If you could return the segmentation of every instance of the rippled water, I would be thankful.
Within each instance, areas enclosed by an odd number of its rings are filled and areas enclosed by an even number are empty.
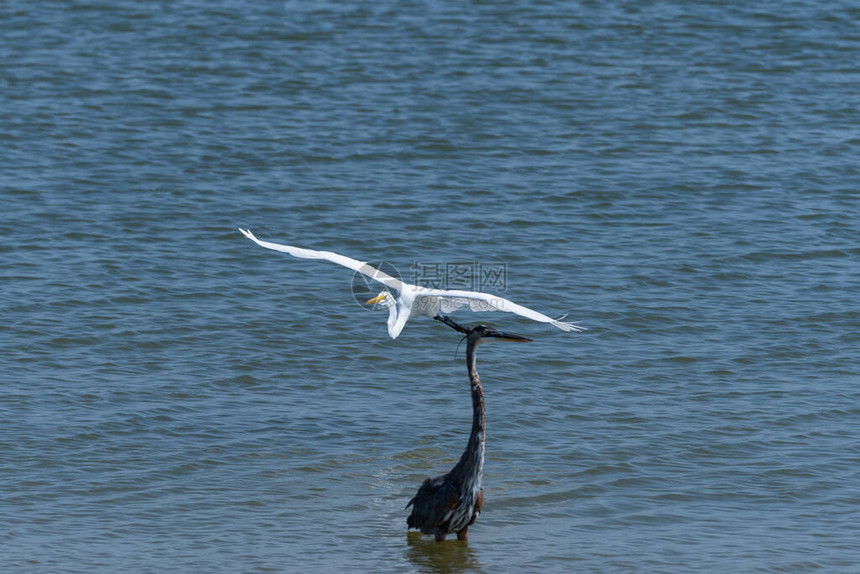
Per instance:
[[[189,2],[11,2],[0,5],[0,237],[0,378],[0,551],[5,572],[463,571],[856,572],[860,561],[858,517],[860,178],[858,174],[860,11],[853,2],[751,2],[728,7],[712,2],[507,3],[454,6],[431,1],[347,6],[333,3]],[[467,262],[505,269],[501,294],[549,314],[569,313],[590,331],[573,335],[508,315],[481,315],[480,320],[536,339],[531,345],[482,346],[478,360],[487,395],[488,423],[484,510],[465,545],[406,533],[404,506],[425,477],[451,468],[465,443],[472,411],[458,336],[428,319],[413,319],[395,342],[386,337],[385,316],[354,303],[349,270],[262,250],[237,233],[248,226],[261,238],[390,262],[407,278],[434,266]]]

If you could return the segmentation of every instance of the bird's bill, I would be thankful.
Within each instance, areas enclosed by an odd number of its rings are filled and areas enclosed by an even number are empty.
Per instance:
[[[508,333],[494,330],[489,332],[484,336],[496,338],[501,340],[517,342],[533,342],[533,340],[529,338],[518,335]]]
[[[387,298],[387,294],[386,293],[382,293],[371,299],[365,302],[368,305],[374,304],[378,303]]]

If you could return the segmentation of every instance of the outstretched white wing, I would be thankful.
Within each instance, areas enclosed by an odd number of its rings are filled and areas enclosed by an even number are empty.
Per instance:
[[[312,250],[286,245],[278,244],[260,240],[253,235],[249,230],[238,228],[242,234],[264,248],[287,253],[298,258],[321,260],[326,260],[340,265],[361,273],[372,279],[377,281],[394,290],[401,291],[403,287],[403,282],[366,263],[333,252]]]
[[[387,287],[402,293],[405,287],[417,291],[418,297],[428,297],[436,300],[427,306],[427,310],[437,308],[434,303],[438,301],[438,309],[443,313],[449,313],[461,308],[469,308],[472,312],[491,311],[499,311],[510,312],[539,322],[548,323],[564,331],[581,331],[585,329],[572,323],[562,321],[563,317],[555,319],[496,295],[471,291],[431,289],[411,286],[366,263],[330,251],[319,251],[262,241],[258,239],[248,230],[239,228],[244,235],[262,247],[287,253],[298,258],[321,260],[326,260],[351,269],[383,284]],[[402,312],[397,315],[397,325],[389,325],[389,335],[395,339],[412,313]]]
[[[461,308],[467,308],[474,312],[491,311],[500,311],[509,312],[540,322],[548,323],[564,331],[580,332],[586,329],[572,323],[562,321],[563,317],[555,319],[499,296],[487,293],[469,291],[453,290],[426,289],[421,291],[421,296],[439,297],[440,309],[444,313],[449,313]]]

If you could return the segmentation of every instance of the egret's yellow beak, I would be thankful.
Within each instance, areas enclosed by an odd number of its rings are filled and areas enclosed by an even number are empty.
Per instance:
[[[366,302],[367,305],[375,304],[380,302],[386,298],[387,298],[387,293],[383,293],[367,301]]]

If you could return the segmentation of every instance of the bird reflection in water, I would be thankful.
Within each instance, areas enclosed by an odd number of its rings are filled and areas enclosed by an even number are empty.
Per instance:
[[[421,572],[431,572],[441,574],[458,573],[466,571],[481,571],[482,566],[475,551],[465,543],[457,542],[442,544],[436,544],[433,540],[413,531],[407,533],[407,541],[406,558]]]

